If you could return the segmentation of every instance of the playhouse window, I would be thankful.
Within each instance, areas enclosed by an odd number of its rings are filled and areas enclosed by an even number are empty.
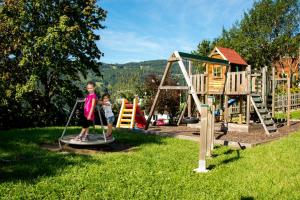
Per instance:
[[[213,69],[213,77],[216,78],[222,78],[222,66],[214,66]]]

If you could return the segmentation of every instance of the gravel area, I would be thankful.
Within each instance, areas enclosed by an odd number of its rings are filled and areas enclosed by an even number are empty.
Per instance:
[[[288,135],[300,129],[300,122],[298,121],[296,122],[292,122],[290,127],[283,125],[278,128],[278,132],[269,134],[269,136],[265,134],[265,132],[261,124],[251,124],[249,132],[237,132],[229,131],[225,133],[219,130],[220,125],[217,124],[215,128],[215,139],[237,142],[247,143],[254,144],[258,144],[268,142]],[[182,125],[180,126],[155,126],[149,127],[149,130],[152,131],[177,135],[183,135],[190,136],[199,137],[201,130],[202,129],[192,128]]]

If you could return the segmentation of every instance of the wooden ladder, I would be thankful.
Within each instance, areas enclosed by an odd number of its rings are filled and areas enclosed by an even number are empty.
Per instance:
[[[119,128],[130,128],[130,129],[134,128],[135,123],[136,109],[138,105],[138,99],[139,98],[135,97],[133,104],[129,103],[127,99],[122,99],[122,103],[118,119],[116,127]]]
[[[262,124],[267,135],[270,135],[270,133],[277,132],[277,128],[275,123],[272,118],[270,112],[266,106],[265,103],[263,103],[261,96],[258,94],[251,94],[251,98],[250,99],[253,106],[258,116],[261,123]]]

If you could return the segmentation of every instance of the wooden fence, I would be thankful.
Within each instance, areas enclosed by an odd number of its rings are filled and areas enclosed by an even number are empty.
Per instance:
[[[275,111],[278,112],[283,111],[284,113],[287,109],[287,95],[285,94],[276,94],[275,97]],[[300,109],[300,93],[292,93],[291,96],[291,109],[293,110]],[[239,106],[240,105],[236,104],[230,107],[229,108],[229,114],[231,115],[235,115],[239,114],[240,110]],[[242,110],[242,114],[245,114],[246,106],[246,102],[243,101]],[[271,112],[271,102],[269,102],[268,107],[269,105],[269,109]],[[253,108],[250,109],[253,110]]]
[[[287,109],[287,95],[275,95],[275,111],[286,111]],[[300,93],[292,93],[291,96],[291,109],[299,109],[300,107]]]

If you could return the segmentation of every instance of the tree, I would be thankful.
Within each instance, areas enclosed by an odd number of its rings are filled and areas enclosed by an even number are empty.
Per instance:
[[[198,50],[191,52],[194,54],[196,54],[202,56],[208,56],[211,51],[213,50],[214,46],[213,47],[213,42],[212,42],[209,40],[203,40],[198,44],[197,49]]]
[[[81,91],[72,83],[79,79],[78,72],[84,74],[88,70],[92,70],[100,76],[100,59],[103,54],[98,48],[95,42],[101,38],[95,31],[104,28],[101,22],[106,18],[106,12],[96,4],[96,0],[82,1],[84,0],[56,0],[52,1],[40,0],[20,0],[16,1],[8,0],[1,1],[0,18],[0,69],[1,83],[0,92],[4,95],[0,105],[12,119],[27,119],[23,114],[29,111],[32,118],[44,120],[43,124],[48,124],[55,121],[53,118],[58,113],[64,113],[62,109],[64,104],[73,104],[74,100]]]
[[[243,17],[240,21],[235,23],[231,29],[227,30],[223,29],[222,35],[214,40],[212,43],[218,46],[233,48],[243,56],[247,60],[249,64],[256,68],[259,68],[266,65],[269,66],[286,54],[286,44],[295,44],[292,40],[299,32],[299,23],[300,19],[299,0],[288,0],[284,1],[280,0],[262,0],[254,3],[252,8],[247,12],[245,12]]]
[[[162,90],[160,94],[156,108],[156,110],[160,113],[168,112],[171,118],[176,116],[177,113],[179,109],[180,103],[180,91],[178,90]],[[146,112],[149,112],[153,103],[154,99],[155,96],[161,80],[155,75],[151,74],[145,78],[145,81],[143,85],[143,91],[140,91],[141,94],[145,94],[143,95],[144,101],[144,105]],[[172,79],[169,75],[165,80],[165,84],[168,85],[177,85],[178,80]]]

